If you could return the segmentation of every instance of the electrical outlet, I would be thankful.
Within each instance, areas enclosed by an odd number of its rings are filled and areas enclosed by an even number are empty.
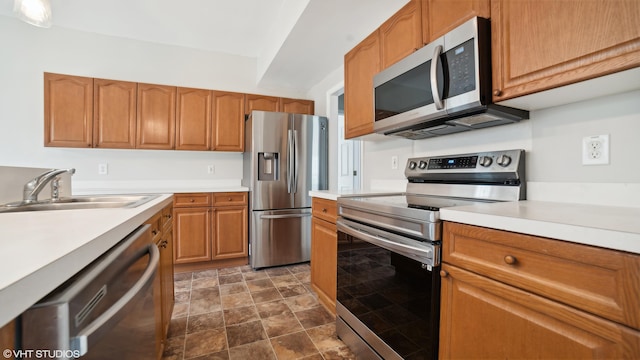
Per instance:
[[[207,168],[207,173],[210,174],[214,174],[215,172],[215,166],[213,165],[208,165]]]
[[[391,169],[398,169],[398,156],[392,156],[391,159]]]
[[[98,164],[98,174],[101,175],[107,175],[108,173],[108,164],[106,163],[102,163]]]
[[[609,164],[609,135],[598,135],[596,136],[588,136],[583,138],[582,147],[582,165],[598,165]]]

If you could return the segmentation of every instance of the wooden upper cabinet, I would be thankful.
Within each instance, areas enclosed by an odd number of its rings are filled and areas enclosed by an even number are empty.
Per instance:
[[[175,148],[178,150],[209,150],[211,146],[211,122],[212,92],[209,90],[186,88],[178,87],[176,103],[177,108],[176,119],[176,144]]]
[[[381,69],[384,69],[402,59],[413,52],[422,47],[422,21],[421,4],[420,0],[412,0],[379,27],[380,39],[381,61]]]
[[[221,151],[231,151],[242,152],[244,149],[244,123],[245,115],[244,94],[240,93],[217,91],[213,91],[212,150]]]
[[[551,1],[525,0],[513,1],[491,0],[494,102],[557,87],[640,66],[640,0],[596,0],[584,1],[562,0]]]
[[[280,98],[271,96],[258,95],[252,94],[245,94],[245,114],[248,115],[254,110],[267,111],[271,111],[275,112],[280,111]]]
[[[93,78],[48,73],[44,73],[44,103],[45,146],[58,147],[92,147],[93,118]]]
[[[175,146],[175,119],[176,97],[176,87],[151,84],[147,84],[139,83],[138,88],[137,117],[137,137],[136,148],[147,149],[173,149]]]
[[[440,37],[466,21],[476,16],[486,18],[491,18],[491,7],[490,0],[422,0],[422,17],[423,21],[422,34],[424,45]]]
[[[314,101],[310,100],[306,100],[285,98],[280,98],[280,108],[282,112],[300,114],[314,115]]]
[[[345,55],[344,63],[345,89],[344,97],[345,115],[345,138],[352,138],[373,133],[374,115],[373,92],[373,76],[380,71],[380,41],[379,32],[375,31]]]
[[[130,82],[102,79],[94,79],[94,85],[93,146],[104,148],[135,148],[136,138],[136,112],[137,84],[134,82]]]

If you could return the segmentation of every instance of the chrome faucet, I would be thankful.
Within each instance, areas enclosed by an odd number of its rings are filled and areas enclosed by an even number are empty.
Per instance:
[[[37,202],[38,195],[47,184],[51,181],[55,179],[60,175],[64,173],[68,173],[72,175],[76,172],[74,168],[68,169],[53,169],[42,174],[32,179],[24,185],[23,192],[23,203],[30,203]]]

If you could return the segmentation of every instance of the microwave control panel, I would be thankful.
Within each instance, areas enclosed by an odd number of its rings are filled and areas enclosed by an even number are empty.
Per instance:
[[[446,66],[448,70],[448,91],[445,97],[448,98],[472,91],[476,89],[476,84],[475,82],[476,76],[475,55],[474,40],[473,38],[448,51],[444,54]]]

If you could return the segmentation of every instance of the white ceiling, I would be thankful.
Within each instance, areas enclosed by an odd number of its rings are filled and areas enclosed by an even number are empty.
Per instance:
[[[53,26],[113,36],[257,58],[258,85],[270,87],[283,87],[306,90],[316,84],[342,64],[344,54],[405,4],[409,0],[52,0]],[[13,0],[0,0],[0,15],[13,16]]]

